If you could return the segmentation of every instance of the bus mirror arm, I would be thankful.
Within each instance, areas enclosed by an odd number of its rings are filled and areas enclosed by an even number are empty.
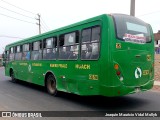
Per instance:
[[[6,60],[4,52],[2,55],[3,63],[2,61],[2,66],[5,66],[7,64],[5,62]]]
[[[4,60],[2,65],[5,67],[6,64]]]

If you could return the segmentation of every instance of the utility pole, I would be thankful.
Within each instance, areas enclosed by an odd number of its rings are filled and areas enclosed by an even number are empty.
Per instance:
[[[37,14],[38,18],[35,19],[38,20],[37,26],[38,24],[39,27],[39,34],[41,34],[41,19],[39,18],[41,18],[40,14]]]
[[[131,16],[135,16],[135,0],[131,0],[130,9],[130,14]]]

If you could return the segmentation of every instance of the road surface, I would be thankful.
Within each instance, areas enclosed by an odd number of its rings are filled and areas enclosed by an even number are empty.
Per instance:
[[[144,111],[148,110],[149,111],[160,111],[160,92],[150,91],[139,93],[134,94],[121,97],[112,98],[95,96],[93,97],[83,97],[75,95],[65,93],[61,93],[59,97],[54,97],[46,93],[45,89],[42,87],[27,83],[23,82],[13,83],[11,82],[9,77],[5,77],[4,74],[4,68],[0,66],[0,111]],[[59,117],[55,119],[59,119],[62,120],[66,119],[70,120],[72,118],[64,118]],[[86,117],[85,120],[91,119],[90,117]],[[75,118],[77,119],[85,119],[83,117],[79,118]],[[45,119],[54,119],[52,118],[42,118]],[[98,118],[91,118],[93,119],[92,120],[96,119]],[[108,119],[106,118],[101,118],[104,119]]]

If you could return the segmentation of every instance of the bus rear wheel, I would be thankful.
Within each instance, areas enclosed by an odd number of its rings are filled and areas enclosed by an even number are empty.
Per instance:
[[[49,75],[47,78],[46,85],[47,90],[50,95],[57,96],[58,90],[57,92],[56,85],[56,81],[53,75]]]
[[[14,84],[15,83],[17,82],[17,78],[16,80],[14,72],[12,69],[10,73],[11,80]]]

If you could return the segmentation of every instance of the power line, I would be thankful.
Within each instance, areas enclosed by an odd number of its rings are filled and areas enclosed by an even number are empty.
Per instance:
[[[43,27],[41,27],[44,32],[47,32],[47,30]]]
[[[24,39],[24,38],[12,36],[2,35],[0,35],[0,37],[11,38],[13,38],[18,39],[16,38],[20,39]]]
[[[11,10],[3,7],[1,5],[0,8],[4,9],[11,12],[21,15],[28,18],[34,19],[36,19],[25,15]]]
[[[49,30],[50,29],[46,23],[45,23],[43,18],[41,18],[42,20],[42,22],[47,29]]]
[[[3,0],[0,0],[3,2],[9,5],[19,9],[21,10],[29,13],[35,15],[33,12],[23,9],[12,4]]]
[[[160,11],[154,11],[156,12],[147,13],[142,15],[138,15],[137,17],[145,16],[148,15],[160,12]]]
[[[10,18],[24,22],[32,24],[36,24],[35,23],[24,20],[23,20],[10,16],[0,13],[0,15]]]
[[[0,6],[1,8],[9,11],[15,13],[29,18],[38,20],[37,26],[38,24],[39,28],[39,35],[41,32],[41,25],[42,23],[45,29],[45,31],[50,31],[48,30],[49,28],[44,21],[45,20],[40,20],[42,19],[40,15],[38,14],[37,13],[38,17],[39,18],[33,18],[28,16],[14,11]],[[31,14],[36,15],[35,13],[29,11],[19,7],[10,3],[3,0],[0,0],[3,2],[9,5],[19,9],[23,11],[27,12]],[[10,16],[0,13],[0,15],[1,15],[14,19],[24,22],[30,23],[33,24],[37,24],[35,23],[20,19]]]
[[[42,27],[46,30],[44,31],[49,31],[49,29],[45,26],[43,22],[41,22]]]

